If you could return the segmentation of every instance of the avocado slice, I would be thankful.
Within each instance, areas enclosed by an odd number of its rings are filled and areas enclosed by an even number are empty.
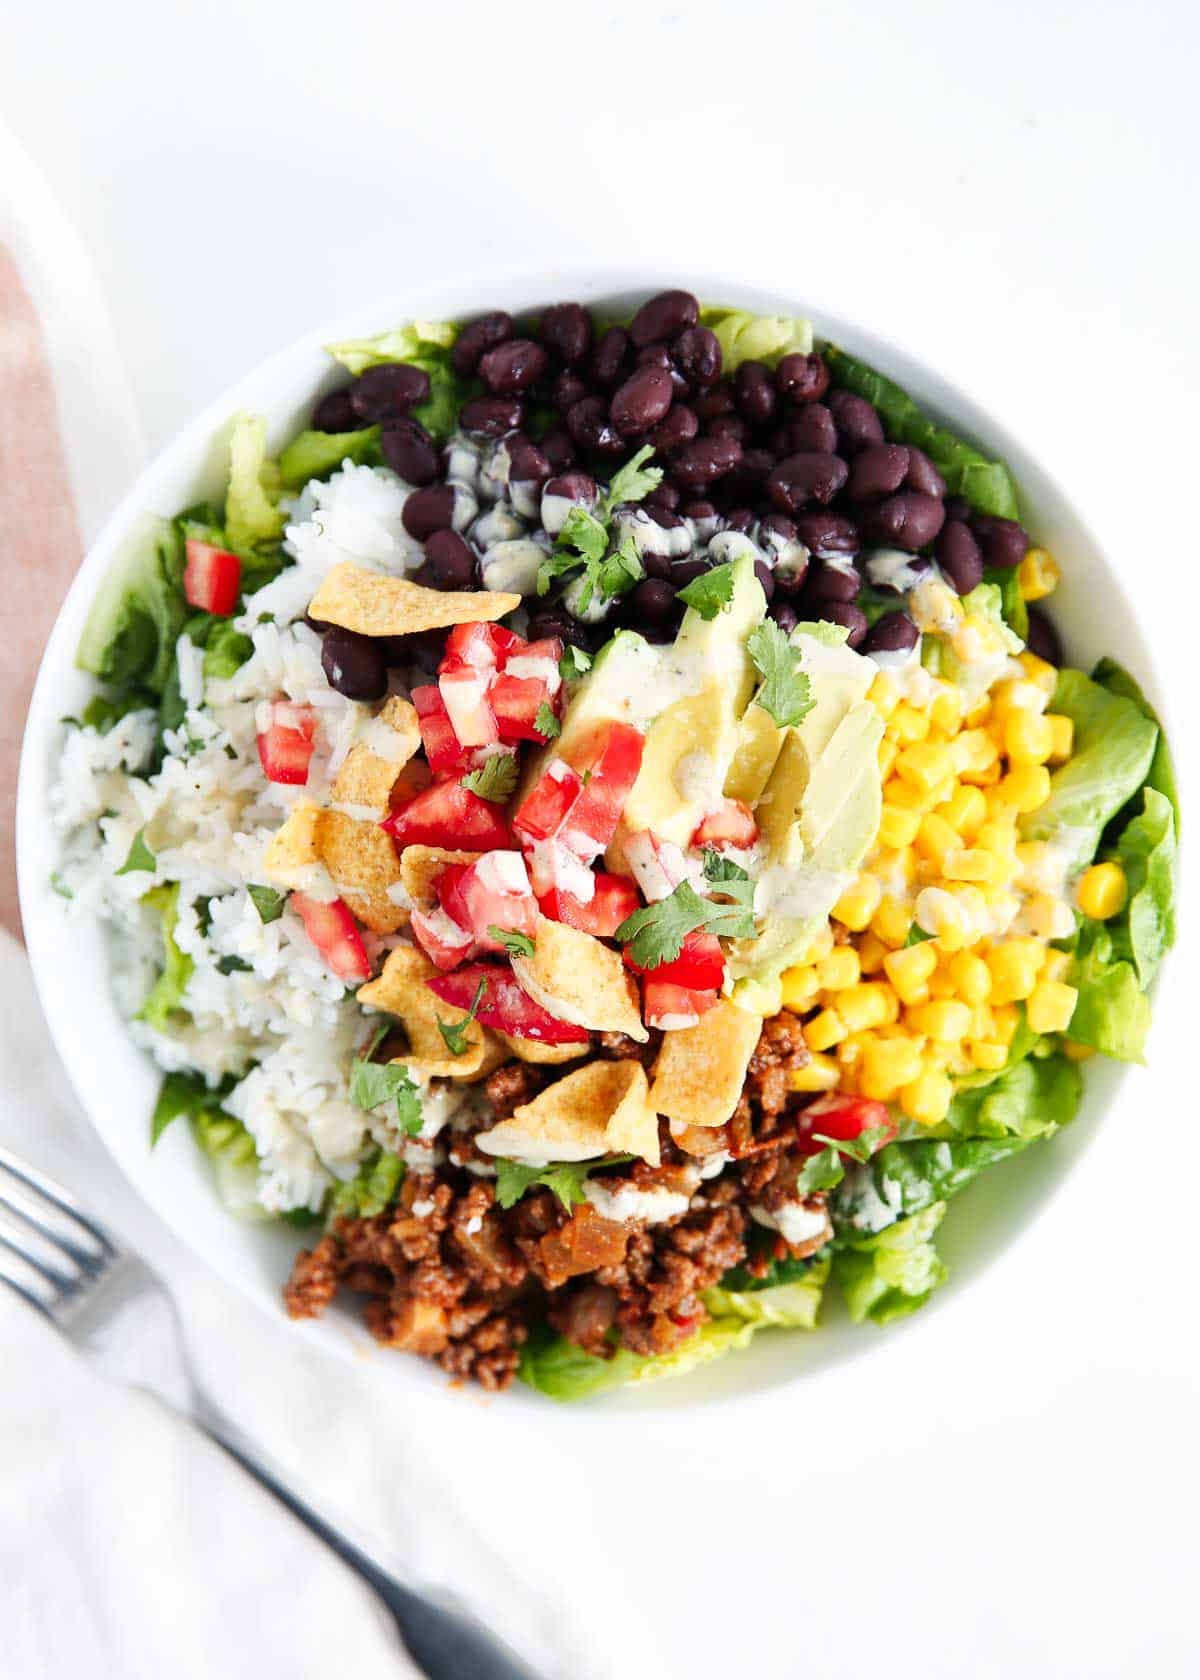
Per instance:
[[[614,721],[634,722],[633,699],[653,683],[661,651],[633,631],[621,630],[597,653],[592,666],[578,686],[563,716],[559,736],[538,752],[530,755],[514,798],[515,805],[532,789],[553,758],[572,760],[576,746],[597,722]]]

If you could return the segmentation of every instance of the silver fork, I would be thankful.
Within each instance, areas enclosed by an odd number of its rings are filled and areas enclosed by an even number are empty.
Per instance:
[[[197,1380],[188,1357],[175,1304],[162,1281],[140,1257],[126,1249],[65,1190],[0,1147],[0,1259],[0,1280],[40,1313],[110,1379],[145,1390],[206,1433],[374,1588],[396,1623],[408,1653],[430,1680],[537,1680],[532,1671],[457,1600],[440,1589],[413,1588],[373,1561],[365,1541],[340,1515],[336,1527],[285,1481],[284,1474],[218,1407]]]

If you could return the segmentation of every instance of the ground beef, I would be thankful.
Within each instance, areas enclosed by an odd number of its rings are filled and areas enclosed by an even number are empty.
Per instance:
[[[637,1060],[648,1070],[652,1067],[661,1046],[662,1034],[651,1028],[647,1043],[640,1043],[622,1032],[603,1032],[598,1035],[597,1044],[598,1053],[602,1058],[620,1060],[628,1059]]]
[[[516,1109],[530,1101],[546,1083],[546,1077],[538,1067],[515,1060],[504,1065],[488,1076],[485,1082],[485,1091],[493,1112],[493,1124],[510,1118]]]
[[[290,1277],[284,1289],[285,1305],[290,1316],[297,1319],[319,1317],[335,1296],[341,1274],[340,1257],[337,1242],[332,1236],[322,1238],[313,1251],[303,1251],[296,1257]]]

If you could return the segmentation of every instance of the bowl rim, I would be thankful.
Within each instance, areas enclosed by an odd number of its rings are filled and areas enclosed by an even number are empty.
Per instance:
[[[206,404],[141,470],[92,541],[55,619],[40,662],[27,716],[19,767],[16,830],[19,899],[35,984],[51,1035],[83,1111],[137,1194],[165,1221],[170,1211],[155,1198],[145,1134],[115,1123],[87,1079],[85,1012],[67,1011],[52,978],[54,928],[49,917],[62,906],[45,891],[44,846],[49,819],[43,804],[48,742],[59,721],[52,696],[73,664],[79,622],[113,558],[149,511],[158,511],[157,490],[178,476],[181,465],[210,453],[234,413],[246,408],[267,413],[268,435],[278,431],[284,400],[268,394],[309,359],[321,358],[331,384],[337,371],[323,347],[416,319],[462,318],[480,312],[487,288],[470,279],[427,283],[378,298],[302,335],[266,358]],[[1020,491],[1068,522],[1104,579],[1123,621],[1122,662],[1132,667],[1166,728],[1170,721],[1138,610],[1099,538],[1047,468],[1030,456],[1007,426],[909,344],[841,316],[820,299],[755,284],[731,272],[688,277],[696,293],[756,312],[808,316],[818,337],[850,345],[967,434],[1012,466]],[[636,1416],[640,1426],[736,1399],[741,1406],[771,1402],[803,1381],[811,1384],[869,1356],[881,1356],[901,1332],[908,1337],[961,1307],[973,1283],[1040,1222],[1113,1110],[1131,1068],[1108,1063],[1085,1081],[1085,1113],[1056,1145],[1054,1162],[1032,1206],[1008,1221],[1010,1227],[916,1314],[881,1334],[864,1325],[836,1356],[797,1361],[791,1373],[741,1384],[723,1380],[710,1390],[693,1379],[616,1393],[565,1409],[623,1425]],[[512,263],[493,269],[488,284],[515,314],[568,295],[602,306],[607,299],[649,296],[680,281],[678,275],[653,266],[587,264],[547,268]],[[188,1228],[170,1227],[200,1259],[242,1295],[279,1321],[278,1301],[262,1280],[249,1276]],[[361,1360],[363,1340],[335,1317],[291,1328],[340,1357]],[[455,1392],[430,1362],[384,1357],[372,1363],[406,1387]],[[547,1410],[543,1397],[517,1384],[504,1397],[504,1410],[520,1416],[532,1405],[544,1420]],[[743,1361],[730,1359],[712,1369],[737,1368]],[[308,387],[308,402],[323,381]]]

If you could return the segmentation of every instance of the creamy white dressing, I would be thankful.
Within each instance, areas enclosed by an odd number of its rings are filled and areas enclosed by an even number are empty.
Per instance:
[[[802,1204],[790,1202],[773,1211],[757,1205],[750,1207],[750,1217],[760,1226],[777,1231],[789,1245],[798,1246],[822,1234],[829,1226],[828,1216],[823,1208],[810,1209]]]
[[[866,558],[865,569],[869,581],[877,588],[894,590],[903,594],[916,587],[930,573],[928,563],[917,564],[913,555],[902,550],[883,548],[874,551]]]
[[[620,1223],[635,1221],[650,1224],[660,1223],[679,1216],[686,1212],[690,1203],[690,1195],[659,1187],[644,1190],[625,1183],[613,1190],[601,1182],[590,1181],[584,1185],[584,1193],[591,1206],[604,1218]]]
[[[805,920],[826,918],[831,907],[855,878],[855,871],[825,870],[803,864],[793,867],[783,864],[772,864],[762,871],[755,888],[754,907],[756,917],[760,919],[773,914]]]

